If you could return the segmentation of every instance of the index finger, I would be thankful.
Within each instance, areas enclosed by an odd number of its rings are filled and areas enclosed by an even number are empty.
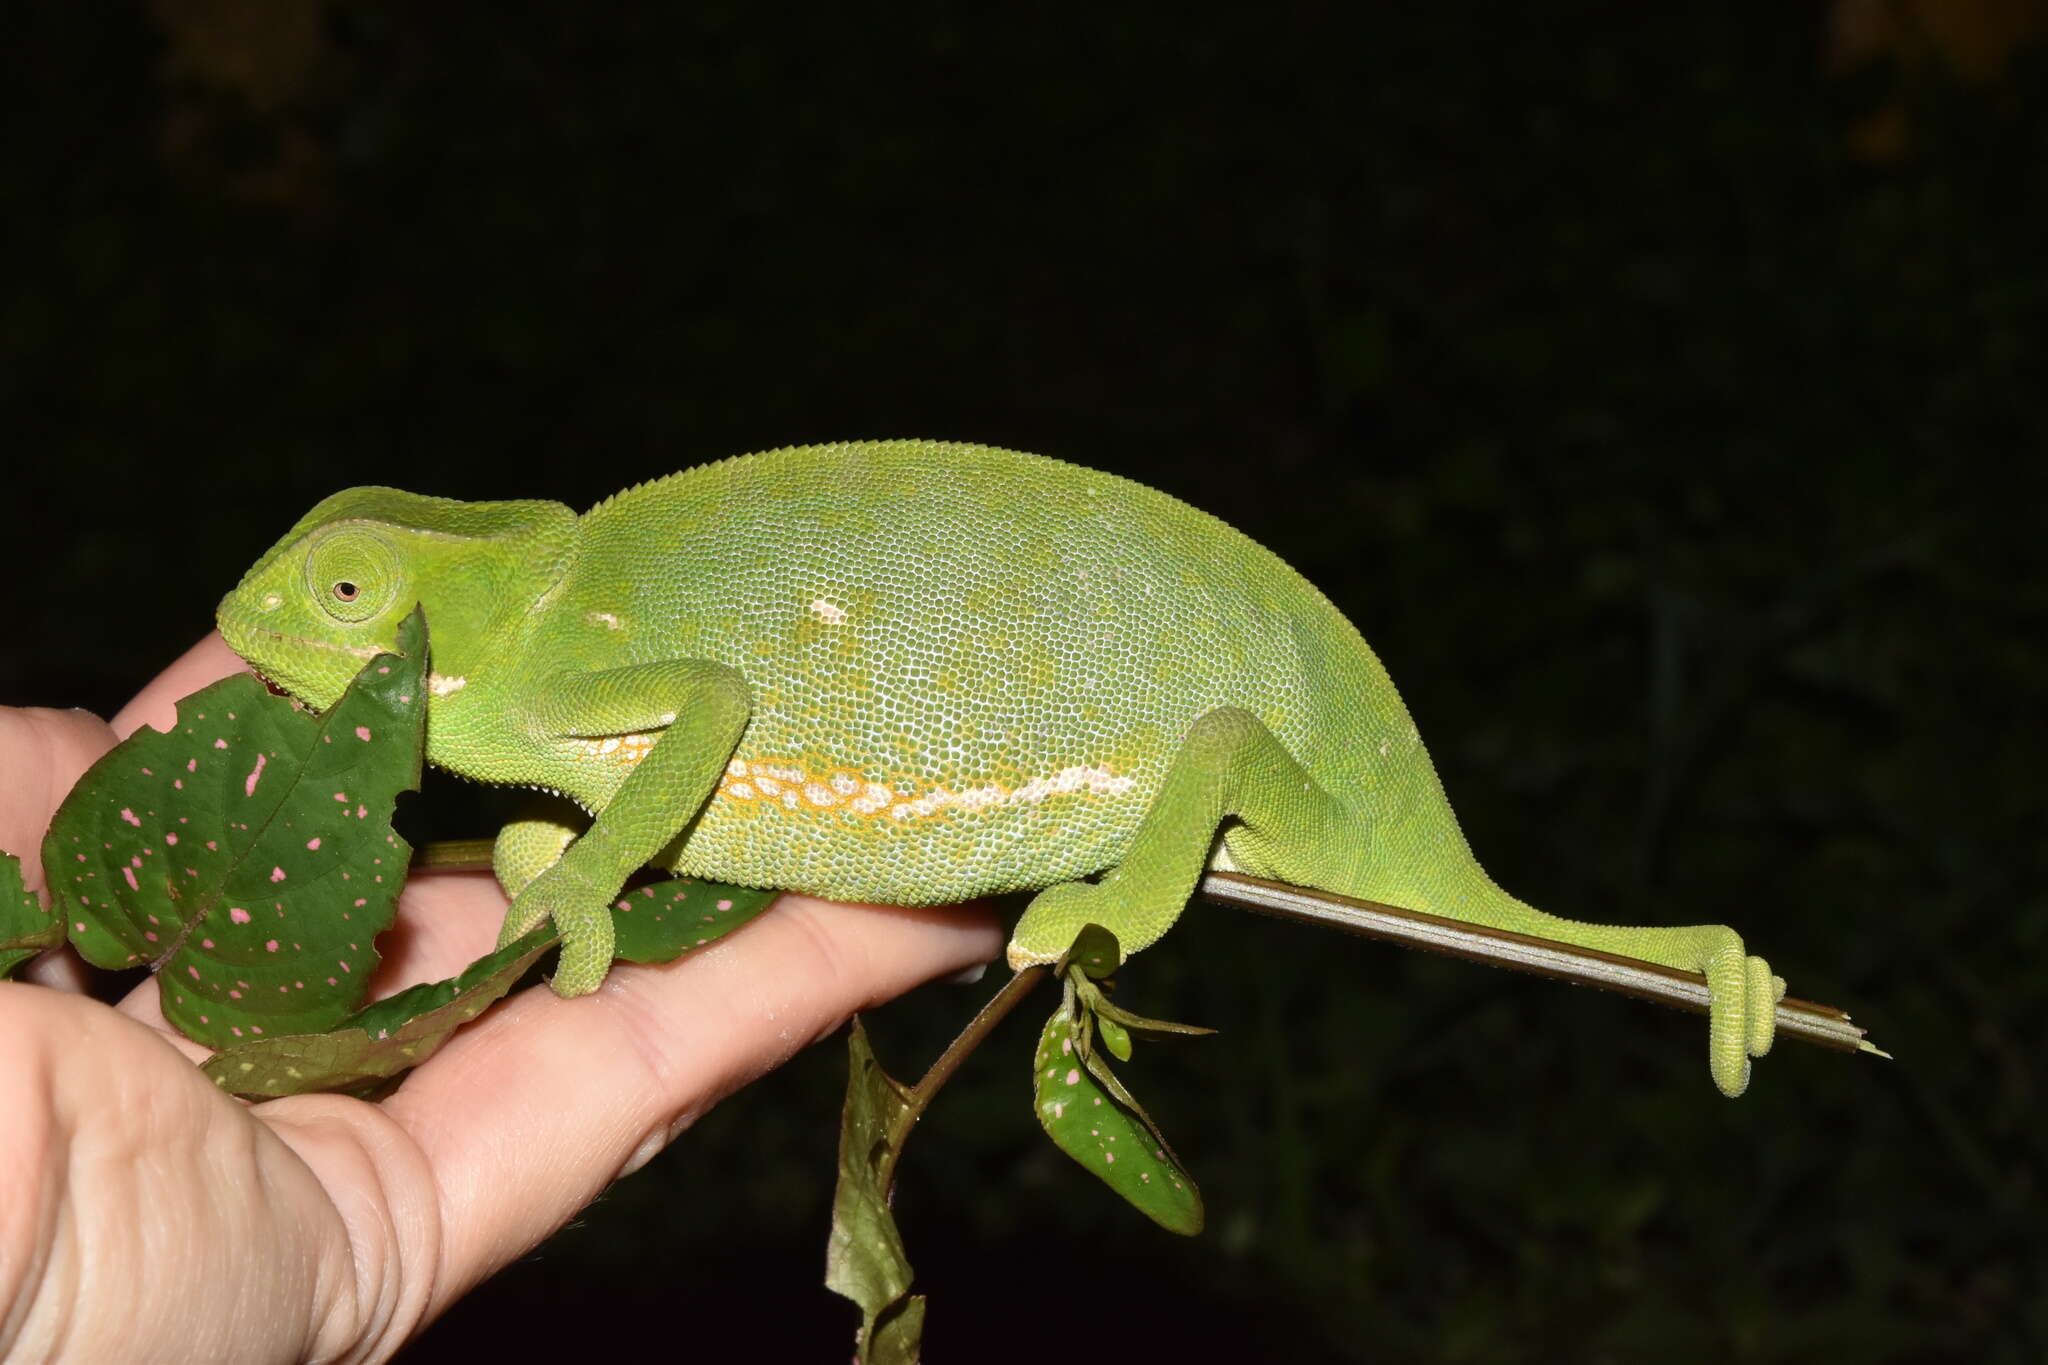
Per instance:
[[[243,670],[244,664],[214,631],[209,633],[163,670],[114,715],[109,723],[116,737],[124,739],[145,724],[168,733],[175,721],[177,701],[204,686]]]

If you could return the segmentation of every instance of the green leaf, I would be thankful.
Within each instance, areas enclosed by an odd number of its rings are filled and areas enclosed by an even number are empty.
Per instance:
[[[546,925],[480,959],[455,978],[415,986],[368,1006],[325,1033],[269,1036],[240,1043],[214,1056],[203,1069],[230,1093],[251,1097],[325,1091],[364,1093],[428,1059],[459,1028],[506,994],[559,936]],[[779,894],[681,878],[640,887],[613,907],[619,959],[641,963],[669,962],[746,924],[767,909]]]
[[[1059,964],[1063,973],[1068,964],[1079,966],[1089,977],[1099,979],[1111,975],[1122,962],[1120,946],[1113,932],[1103,926],[1093,923],[1083,926]]]
[[[1112,1024],[1148,1039],[1214,1035],[1216,1029],[1144,1017],[1117,1006],[1099,989],[1092,989],[1087,995],[1088,1003],[1097,1016],[1097,1023],[1107,1039]],[[1129,1060],[1126,1053],[1118,1053],[1120,1059]]]
[[[882,1070],[857,1016],[849,1040],[850,1067],[839,1145],[839,1165],[825,1279],[827,1287],[854,1302],[863,1312],[856,1359],[865,1362],[916,1361],[924,1311],[922,1297],[906,1297],[913,1273],[889,1207],[891,1179],[911,1091]]]
[[[64,940],[64,925],[53,911],[45,910],[37,896],[25,888],[19,859],[12,854],[0,853],[0,980],[5,980],[15,969],[49,948],[60,945]]]
[[[1035,1113],[1050,1137],[1064,1151],[1145,1214],[1169,1230],[1192,1236],[1203,1227],[1203,1211],[1198,1189],[1143,1112],[1097,1054],[1084,1061],[1077,1051],[1078,1024],[1065,1008],[1055,1011],[1043,1030],[1034,1062]]]
[[[417,985],[364,1008],[331,1032],[255,1038],[218,1053],[202,1067],[206,1075],[229,1093],[254,1098],[323,1091],[363,1094],[380,1089],[386,1081],[425,1061],[459,1028],[501,998],[558,939],[552,927],[544,925],[477,961],[455,978]]]
[[[752,921],[772,905],[780,892],[742,888],[688,878],[677,878],[632,889],[614,904],[615,957],[633,963],[664,963],[715,940]]]
[[[1105,1014],[1098,1011],[1094,1017],[1094,1024],[1108,1049],[1118,1060],[1128,1062],[1132,1054],[1130,1035],[1126,1029]]]
[[[96,966],[150,965],[161,974],[163,1014],[180,1031],[213,1048],[267,1035],[317,1033],[335,1026],[359,1005],[378,957],[373,940],[392,920],[411,849],[388,825],[398,793],[417,787],[425,714],[426,626],[416,610],[400,628],[396,653],[373,657],[334,708],[319,717],[272,695],[250,674],[224,679],[182,700],[169,734],[144,727],[93,765],[61,807],[43,844],[44,869],[74,946]]]
[[[910,1295],[880,1317],[856,1359],[860,1365],[915,1365],[921,1354],[921,1338],[926,1315],[927,1299],[925,1295]]]

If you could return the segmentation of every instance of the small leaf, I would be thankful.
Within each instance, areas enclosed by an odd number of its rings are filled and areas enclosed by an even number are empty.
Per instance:
[[[53,911],[45,910],[37,896],[25,888],[19,859],[12,854],[0,853],[0,980],[5,980],[15,969],[43,951],[64,943],[64,925]]]
[[[615,957],[633,963],[664,963],[715,940],[752,921],[771,906],[779,891],[740,888],[688,878],[678,878],[631,889],[614,904]]]
[[[839,1167],[825,1278],[827,1287],[856,1303],[863,1315],[856,1358],[866,1363],[916,1361],[923,1319],[923,1298],[906,1298],[913,1274],[890,1208],[890,1182],[898,1149],[899,1125],[911,1102],[909,1089],[885,1073],[875,1057],[864,1029],[856,1016],[849,1041],[850,1068],[839,1145]]]
[[[1191,1236],[1202,1229],[1203,1211],[1197,1187],[1146,1119],[1142,1121],[1115,1096],[1130,1097],[1097,1056],[1086,1062],[1076,1053],[1076,1024],[1065,1010],[1057,1010],[1045,1026],[1034,1061],[1035,1114],[1054,1142],[1138,1209],[1169,1230]],[[1100,1081],[1105,1075],[1115,1087],[1114,1095]]]
[[[1094,1024],[1108,1050],[1121,1061],[1129,1061],[1132,1054],[1132,1047],[1129,1033],[1124,1027],[1098,1010],[1094,1017]]]
[[[559,940],[551,927],[545,925],[480,959],[455,978],[417,985],[364,1008],[330,1033],[271,1036],[248,1041],[215,1054],[202,1068],[207,1076],[228,1092],[245,1097],[272,1097],[316,1091],[336,1091],[359,1094],[380,1089],[386,1081],[427,1060],[454,1032],[506,994],[538,959]]]
[[[857,1358],[859,1365],[915,1365],[920,1358],[922,1332],[926,1316],[927,1298],[923,1295],[909,1295],[878,1320],[864,1350]]]
[[[59,809],[41,850],[49,886],[78,951],[97,966],[150,965],[159,970],[163,1013],[183,1033],[212,1048],[266,1035],[318,1033],[340,1023],[359,1004],[378,957],[373,939],[390,924],[411,849],[388,825],[398,793],[417,787],[426,707],[424,622],[416,610],[400,627],[396,653],[372,658],[333,709],[317,717],[271,694],[248,673],[222,680],[181,700],[170,733],[144,727],[95,763]]]
[[[1217,1030],[1206,1027],[1148,1018],[1120,1008],[1098,990],[1090,1002],[1098,1017],[1098,1023],[1106,1035],[1112,1022],[1143,1038],[1158,1039],[1179,1036],[1191,1037],[1213,1035]]]
[[[1103,926],[1090,923],[1081,929],[1059,964],[1062,970],[1070,964],[1079,966],[1089,977],[1099,979],[1111,975],[1122,962],[1120,946],[1113,932]]]

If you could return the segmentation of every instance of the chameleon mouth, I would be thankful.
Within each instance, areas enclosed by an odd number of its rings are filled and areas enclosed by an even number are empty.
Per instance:
[[[293,649],[307,649],[340,655],[366,662],[387,651],[372,646],[353,646],[293,635],[252,624],[245,619],[234,619],[224,614],[219,624],[223,638],[271,693],[317,713],[322,709],[309,702],[301,691],[279,681],[256,665],[253,655],[276,655],[287,658]],[[273,643],[284,648],[275,650],[265,647]],[[336,687],[337,697],[342,688]]]
[[[249,670],[263,685],[269,694],[288,702],[294,707],[313,715],[320,715],[322,709],[311,705],[256,667],[250,663]]]
[[[288,645],[323,650],[347,655],[366,662],[382,653],[395,651],[369,646],[344,645],[318,639],[292,635],[256,626],[244,626],[248,633],[267,637],[278,642]]]

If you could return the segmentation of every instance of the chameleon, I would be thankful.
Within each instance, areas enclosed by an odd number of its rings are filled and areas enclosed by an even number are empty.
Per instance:
[[[497,834],[492,867],[510,898],[502,943],[551,921],[563,943],[552,987],[566,997],[595,991],[612,963],[611,901],[639,867],[858,902],[933,906],[1001,892],[1033,892],[1006,949],[1013,968],[1057,961],[1090,922],[1110,929],[1127,958],[1173,926],[1205,868],[1228,869],[1703,973],[1709,985],[1709,1072],[1723,1094],[1739,1095],[1771,1041],[1783,983],[1729,926],[1633,927],[1578,922],[1538,911],[1500,889],[1475,860],[1411,717],[1376,654],[1332,602],[1273,553],[1213,516],[1139,483],[1051,458],[961,442],[894,440],[787,447],[720,460],[626,489],[581,514],[553,500],[463,501],[372,486],[323,499],[250,569],[217,610],[220,634],[262,677],[316,710],[332,706],[367,658],[394,648],[398,624],[418,603],[430,626],[426,760],[457,775],[565,795],[582,814],[518,816]]]

